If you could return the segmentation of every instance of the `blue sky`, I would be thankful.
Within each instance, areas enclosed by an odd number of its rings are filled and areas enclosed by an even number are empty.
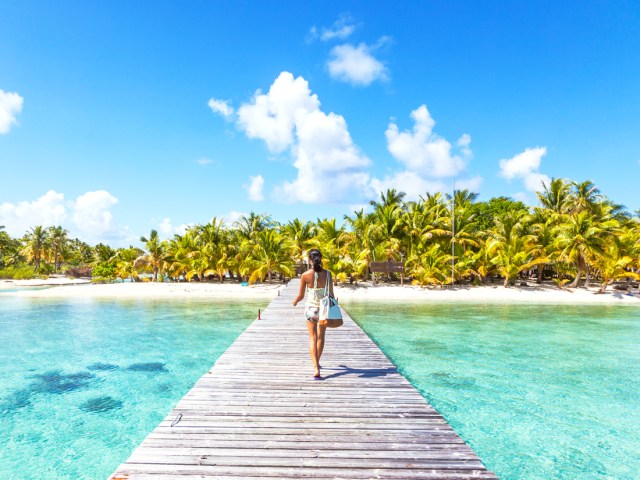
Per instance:
[[[186,224],[208,222],[214,215],[231,221],[249,211],[270,213],[276,219],[340,217],[375,197],[378,189],[392,187],[407,191],[410,198],[455,184],[479,192],[482,199],[505,195],[535,204],[535,190],[549,177],[594,181],[609,197],[633,210],[640,209],[636,186],[640,177],[640,3],[631,1],[595,2],[432,2],[233,2],[23,1],[0,3],[0,224],[16,236],[35,224],[61,224],[86,241],[126,245],[156,227],[167,237]]]

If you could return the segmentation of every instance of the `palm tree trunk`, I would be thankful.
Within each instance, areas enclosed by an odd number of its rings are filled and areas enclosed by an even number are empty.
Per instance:
[[[537,278],[536,282],[539,284],[541,284],[543,279],[543,274],[544,264],[543,266],[542,264],[537,266]]]
[[[268,282],[271,283],[272,275],[271,270],[269,270],[268,273]]]
[[[589,287],[590,279],[590,274],[588,265],[585,265],[585,288]]]
[[[569,288],[575,288],[577,287],[582,275],[582,264],[580,260],[579,258],[576,264],[578,271],[574,280],[569,286]]]

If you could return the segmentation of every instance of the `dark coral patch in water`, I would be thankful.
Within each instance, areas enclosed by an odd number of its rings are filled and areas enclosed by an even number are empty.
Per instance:
[[[91,399],[80,405],[80,409],[81,409],[87,412],[96,413],[100,413],[118,409],[122,408],[123,402],[115,399],[109,396],[104,396]]]
[[[88,366],[87,367],[88,370],[97,371],[110,371],[119,368],[117,365],[97,362]]]
[[[32,383],[30,387],[33,393],[38,393],[61,394],[87,387],[95,375],[88,372],[80,372],[69,374],[63,374],[59,371],[45,372],[47,373],[32,376],[38,380]]]
[[[30,401],[31,391],[26,389],[22,389],[24,390],[19,390],[7,396],[0,404],[0,415],[3,415],[24,407],[28,406],[32,403]]]
[[[164,363],[156,362],[149,362],[145,363],[138,363],[130,365],[127,369],[132,371],[149,372],[166,372],[167,370]]]

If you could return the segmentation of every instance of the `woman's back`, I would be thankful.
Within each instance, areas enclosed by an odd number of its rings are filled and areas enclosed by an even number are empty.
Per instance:
[[[306,303],[307,307],[319,307],[321,298],[325,295],[326,282],[327,278],[327,271],[315,272],[312,268],[302,275],[302,281],[305,282],[307,289],[307,299]]]

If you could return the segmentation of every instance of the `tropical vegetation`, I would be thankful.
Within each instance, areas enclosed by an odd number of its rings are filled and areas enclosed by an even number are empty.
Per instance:
[[[24,276],[27,264],[34,275],[61,272],[76,274],[90,268],[101,281],[120,279],[155,281],[225,281],[270,282],[293,276],[304,266],[310,248],[319,248],[336,281],[356,283],[369,280],[395,280],[397,275],[371,275],[370,262],[404,262],[406,278],[420,286],[440,286],[453,283],[481,284],[499,281],[506,287],[526,280],[539,283],[550,279],[561,288],[599,283],[602,292],[615,281],[629,282],[640,279],[640,212],[630,213],[607,197],[590,181],[578,182],[555,178],[537,194],[538,206],[531,207],[503,196],[479,202],[477,194],[464,190],[456,191],[453,197],[441,193],[427,194],[414,201],[406,200],[403,192],[391,189],[381,193],[379,198],[370,202],[370,208],[358,210],[340,219],[328,218],[307,221],[297,218],[281,224],[266,214],[250,213],[229,226],[216,217],[205,225],[193,225],[182,234],[163,240],[155,230],[140,238],[142,247],[112,248],[103,244],[91,246],[77,239],[70,239],[64,228],[35,226],[19,239],[11,238],[0,226],[0,275],[10,270]]]

